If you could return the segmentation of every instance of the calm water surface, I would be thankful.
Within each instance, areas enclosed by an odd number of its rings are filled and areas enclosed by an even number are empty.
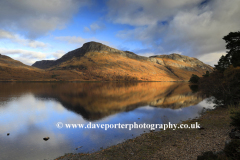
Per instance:
[[[198,117],[204,108],[213,108],[213,105],[206,102],[198,93],[191,90],[187,83],[165,82],[144,82],[140,83],[0,83],[0,160],[34,160],[53,159],[66,153],[93,152],[109,146],[117,144],[140,135],[141,134],[149,131],[149,129],[109,129],[106,131],[103,129],[68,129],[65,127],[59,129],[55,126],[59,122],[66,124],[83,124],[87,125],[90,121],[94,124],[132,124],[135,122],[139,124],[148,123],[148,124],[177,123],[181,121]],[[47,142],[43,140],[44,137],[51,137]],[[10,133],[9,137],[6,133]]]

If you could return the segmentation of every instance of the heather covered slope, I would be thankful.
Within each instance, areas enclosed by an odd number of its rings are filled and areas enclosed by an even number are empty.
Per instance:
[[[77,73],[85,80],[131,80],[154,81],[185,81],[189,80],[192,74],[197,74],[195,75],[201,76],[207,71],[211,71],[214,69],[211,66],[207,65],[200,61],[195,58],[184,56],[178,54],[164,55],[148,57],[143,57],[128,51],[121,51],[96,42],[87,42],[82,47],[70,52],[69,52],[59,59],[55,61],[39,61],[34,63],[33,66],[44,69],[53,70],[71,70]]]

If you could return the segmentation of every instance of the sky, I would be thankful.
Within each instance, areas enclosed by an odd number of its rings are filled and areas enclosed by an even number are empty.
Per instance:
[[[212,65],[216,64],[221,56],[226,54],[226,43],[222,38],[232,32],[240,31],[240,22],[239,18],[240,12],[240,0],[23,0],[19,1],[15,0],[0,0],[0,53],[11,57],[28,65],[32,65],[35,61],[42,60],[52,60],[57,59],[70,51],[80,47],[85,43],[91,41],[96,41],[117,49],[125,51],[130,51],[146,57],[156,55],[176,53],[197,58],[205,63]]]

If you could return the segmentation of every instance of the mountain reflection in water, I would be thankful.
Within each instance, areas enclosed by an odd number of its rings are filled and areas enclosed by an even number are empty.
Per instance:
[[[4,101],[3,97],[6,99],[12,97],[13,95],[18,96],[28,93],[32,93],[36,98],[45,99],[53,99],[61,103],[64,107],[81,115],[87,120],[98,120],[107,116],[120,112],[133,110],[139,107],[148,105],[153,107],[177,109],[194,105],[203,100],[202,96],[197,93],[193,93],[187,83],[165,82],[147,82],[136,83],[107,82],[103,83],[0,83],[1,92],[0,90],[0,101]],[[2,93],[5,96],[1,96]]]

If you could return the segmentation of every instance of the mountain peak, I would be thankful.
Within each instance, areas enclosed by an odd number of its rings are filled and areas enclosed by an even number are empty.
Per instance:
[[[84,43],[82,47],[86,49],[99,47],[103,46],[107,46],[103,44],[98,42],[92,41]]]
[[[93,41],[85,43],[84,43],[82,47],[82,49],[86,52],[95,52],[93,51],[98,52],[104,51],[113,52],[121,52],[121,51],[110,47],[101,43]]]

